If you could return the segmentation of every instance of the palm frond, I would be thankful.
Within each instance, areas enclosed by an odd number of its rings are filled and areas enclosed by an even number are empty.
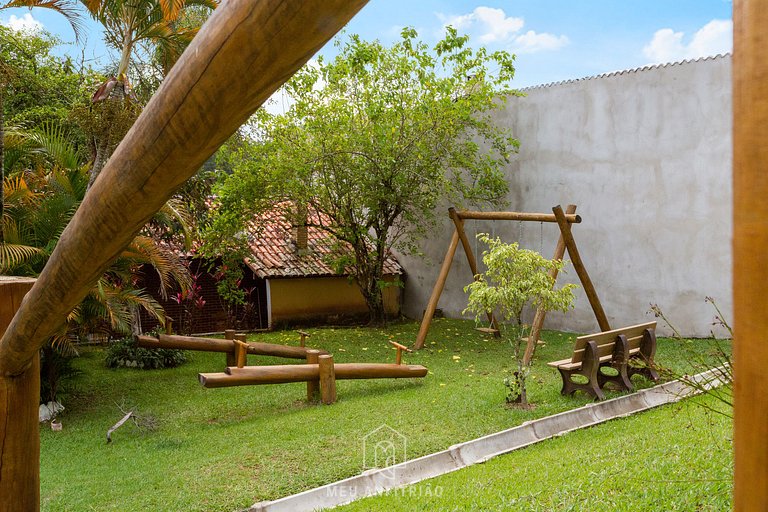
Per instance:
[[[15,244],[4,242],[0,242],[0,272],[7,272],[14,268],[25,264],[44,253],[42,249],[35,247],[25,245]]]
[[[147,264],[152,266],[158,274],[161,286],[160,291],[162,298],[167,298],[167,292],[172,289],[174,281],[183,290],[188,290],[192,285],[192,279],[188,270],[183,264],[179,256],[169,249],[159,246],[152,238],[145,236],[136,236],[126,249],[121,254],[120,258],[128,260],[134,264]]]

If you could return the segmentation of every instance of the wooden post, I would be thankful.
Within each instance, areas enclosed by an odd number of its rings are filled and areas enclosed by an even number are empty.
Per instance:
[[[305,348],[306,338],[310,337],[310,334],[304,331],[297,331],[300,335],[300,346]]]
[[[322,403],[328,405],[336,402],[336,387],[335,370],[332,355],[318,355],[319,373],[319,377],[321,397]]]
[[[534,317],[527,343],[524,359],[524,364],[529,365],[533,357],[540,335],[546,315],[546,311],[542,308],[538,308]],[[553,260],[562,261],[565,251],[565,244],[562,232],[561,232],[554,251]],[[570,203],[565,209],[566,216],[575,214],[577,206]],[[549,274],[553,281],[557,278],[558,272],[556,269],[552,269]]]
[[[239,340],[235,340],[234,342],[236,346],[236,366],[239,368],[243,368],[247,363],[247,357],[248,345],[246,342]]]
[[[319,380],[307,380],[307,401],[311,403],[316,401],[319,394]],[[307,357],[306,355],[307,364],[319,364],[318,360],[320,353],[318,350],[311,349],[307,351]]]
[[[768,43],[768,3],[762,0],[736,0],[734,4],[733,96],[733,209],[734,378],[734,511],[768,511],[768,392],[762,383],[765,378],[765,362],[768,358],[768,344],[765,340],[768,329],[768,294],[764,291],[768,278],[768,183],[766,171],[768,167],[768,61],[764,55]]]
[[[241,349],[241,345],[236,342],[239,342],[245,345],[245,349],[247,350],[247,342],[246,344],[247,336],[244,334],[235,334],[234,336],[233,347],[232,352],[226,354],[227,358],[227,367],[233,366],[237,366],[238,362],[238,355]],[[229,364],[231,360],[232,364]]]
[[[453,221],[461,242],[468,261],[473,278],[477,278],[478,272],[476,257],[464,230],[464,222],[457,214],[455,208],[451,207],[449,210],[449,215]],[[487,311],[487,315],[488,319],[494,330],[493,333],[495,337],[500,337],[500,331],[498,323],[491,311]]]
[[[232,341],[232,351],[225,353],[225,367],[236,366],[236,344],[234,343],[236,332],[235,330],[224,330],[225,339]]]
[[[424,347],[425,340],[441,294],[443,290],[459,240],[459,234],[455,229],[451,240],[430,298],[426,308],[414,346],[414,350],[419,350]]]
[[[596,318],[599,326],[602,331],[607,331],[611,330],[610,326],[597,294],[581,258],[571,232],[570,226],[560,205],[553,207],[553,212],[557,220],[566,249],[567,248],[569,256],[583,287]]]
[[[0,452],[0,512],[17,512],[38,510],[40,501],[39,488],[39,456],[40,452],[38,414],[40,391],[40,371],[39,354],[35,353],[25,370],[16,375],[0,375],[0,444],[3,448]],[[0,335],[4,333],[25,295],[34,283],[34,279],[0,276]]]

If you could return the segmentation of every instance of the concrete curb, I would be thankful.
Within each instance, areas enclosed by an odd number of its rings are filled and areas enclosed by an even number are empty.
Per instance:
[[[338,506],[362,498],[418,482],[454,471],[575,430],[599,424],[609,420],[627,416],[666,404],[675,402],[697,393],[696,387],[677,380],[606,401],[589,404],[583,407],[525,423],[516,427],[452,446],[446,450],[411,460],[386,468],[367,471],[359,475],[273,501],[256,503],[247,511],[251,512],[310,511]],[[707,388],[719,387],[724,381],[722,368],[717,368],[692,376],[689,380]]]

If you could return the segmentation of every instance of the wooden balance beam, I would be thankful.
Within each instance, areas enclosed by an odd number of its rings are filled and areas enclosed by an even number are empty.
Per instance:
[[[311,350],[307,357],[308,363],[299,365],[287,365],[236,367],[228,367],[224,372],[214,373],[201,373],[198,377],[201,384],[207,388],[214,388],[253,385],[276,384],[299,382],[307,382],[307,397],[309,401],[314,401],[319,390],[323,404],[333,404],[336,400],[336,391],[335,380],[340,379],[414,378],[424,378],[428,372],[426,367],[419,365],[385,364],[377,363],[333,363],[333,355],[320,355]]]
[[[238,344],[236,340],[168,335],[161,335],[157,338],[148,336],[137,336],[137,345],[146,348],[161,348],[226,353],[235,355]],[[270,356],[297,359],[306,359],[309,347],[294,346],[257,342],[246,342],[246,348],[247,354]],[[319,354],[327,354],[327,351],[319,350]]]

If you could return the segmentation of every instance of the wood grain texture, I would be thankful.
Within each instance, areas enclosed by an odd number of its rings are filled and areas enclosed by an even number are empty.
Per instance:
[[[40,393],[39,358],[36,353],[28,367],[18,376],[0,376],[0,458],[0,512],[10,512],[33,511],[39,509],[39,454],[40,450],[39,437],[38,410]],[[0,276],[0,333],[4,332],[27,292],[34,285],[34,279],[26,278],[15,278]]]
[[[765,363],[768,359],[768,314],[768,295],[764,287],[768,279],[768,152],[768,60],[764,54],[768,44],[768,2],[761,0],[736,0],[734,4],[733,103],[734,112],[733,133],[733,203],[734,209],[733,268],[734,316],[734,454],[735,461],[734,506],[735,511],[768,511],[768,389],[758,384],[764,380]]]
[[[320,390],[321,400],[323,404],[328,405],[335,403],[337,399],[336,382],[336,377],[334,364],[332,355],[321,355],[318,359]]]
[[[358,0],[228,0],[219,6],[184,53],[114,153],[63,234],[41,275],[0,342],[0,375],[17,375],[29,365],[41,344],[51,334],[136,233],[186,179],[195,173],[211,154],[284,82],[338,31],[367,2]]]

